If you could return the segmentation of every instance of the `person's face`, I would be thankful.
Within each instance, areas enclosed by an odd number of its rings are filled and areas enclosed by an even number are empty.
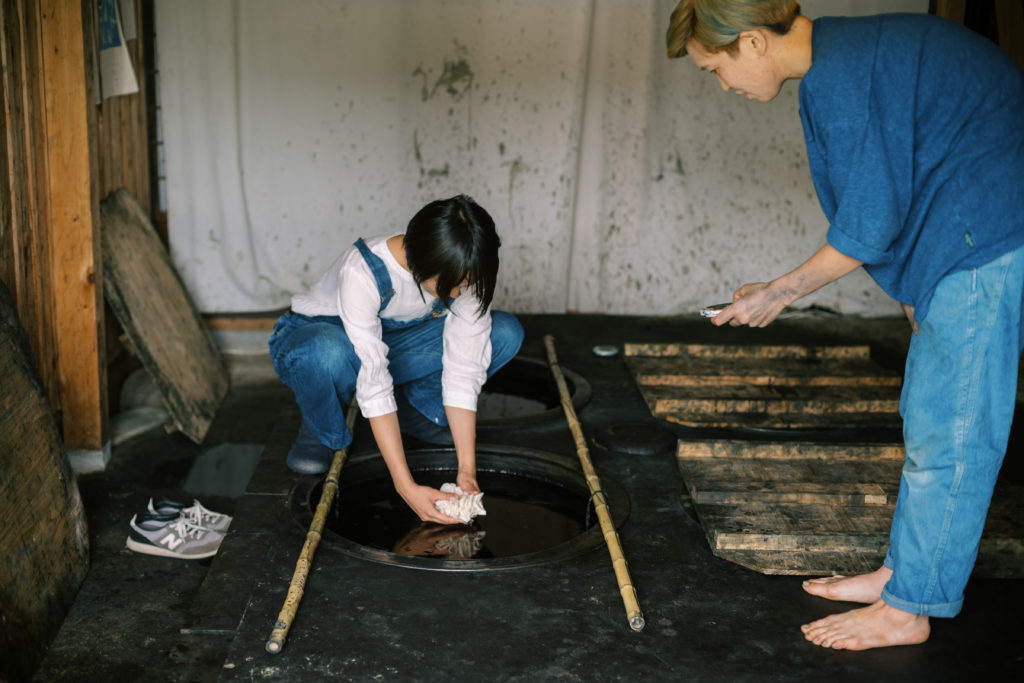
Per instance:
[[[441,298],[441,296],[436,292],[438,276],[434,276],[421,282],[421,287],[430,295],[437,298]],[[451,291],[448,295],[449,298],[455,298],[459,296],[462,288],[468,286],[468,278],[457,287],[451,290]]]
[[[725,51],[708,52],[694,39],[687,46],[688,53],[700,69],[712,73],[718,80],[724,90],[745,96],[748,100],[769,101],[778,95],[783,81],[773,71],[771,62],[766,55],[767,46],[764,42],[764,36],[759,32],[746,32],[740,35],[738,54],[731,54]]]

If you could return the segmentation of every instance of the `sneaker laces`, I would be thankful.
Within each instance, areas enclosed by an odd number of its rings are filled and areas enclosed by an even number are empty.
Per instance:
[[[190,522],[201,527],[206,523],[215,523],[224,516],[219,513],[216,513],[206,508],[198,501],[194,501],[194,505],[181,509],[180,514]]]
[[[184,517],[180,517],[176,521],[169,523],[169,527],[171,528],[183,538],[189,538],[200,539],[211,530],[194,523]]]

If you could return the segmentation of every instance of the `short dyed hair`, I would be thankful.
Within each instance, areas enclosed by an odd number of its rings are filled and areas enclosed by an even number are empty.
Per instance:
[[[667,54],[670,59],[686,56],[688,43],[694,39],[709,53],[724,51],[733,55],[739,51],[739,35],[745,31],[764,28],[780,35],[787,34],[800,11],[799,3],[795,0],[681,0],[672,13],[666,36]]]
[[[465,194],[449,198],[432,201],[417,212],[409,223],[404,238],[404,245],[407,264],[417,285],[433,277],[437,277],[436,289],[445,306],[449,308],[448,293],[466,281],[480,303],[481,316],[489,307],[494,295],[499,265],[498,253],[500,242],[493,219],[486,211]]]

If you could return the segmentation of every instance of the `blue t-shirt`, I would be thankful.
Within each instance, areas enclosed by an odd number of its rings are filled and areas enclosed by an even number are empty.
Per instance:
[[[821,18],[812,23],[812,65],[800,84],[799,99],[810,167],[821,206],[830,224],[826,240],[839,252],[865,262],[865,270],[893,299],[916,307],[915,318],[924,319],[937,283],[949,273],[979,266],[1024,244],[1024,72],[997,45],[956,23],[924,14],[896,14],[857,18]]]

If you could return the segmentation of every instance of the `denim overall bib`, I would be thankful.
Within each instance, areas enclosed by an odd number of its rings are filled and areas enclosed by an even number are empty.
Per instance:
[[[371,251],[363,239],[359,238],[355,244],[373,274],[381,299],[381,304],[378,313],[382,327],[382,339],[389,349],[389,368],[396,388],[401,386],[409,403],[428,419],[438,425],[448,425],[442,399],[440,354],[434,362],[435,353],[425,348],[434,339],[440,339],[443,331],[446,307],[440,298],[435,299],[430,312],[418,319],[401,321],[384,317],[383,313],[394,293],[392,281],[383,260]],[[455,299],[449,298],[448,303],[449,307]]]

